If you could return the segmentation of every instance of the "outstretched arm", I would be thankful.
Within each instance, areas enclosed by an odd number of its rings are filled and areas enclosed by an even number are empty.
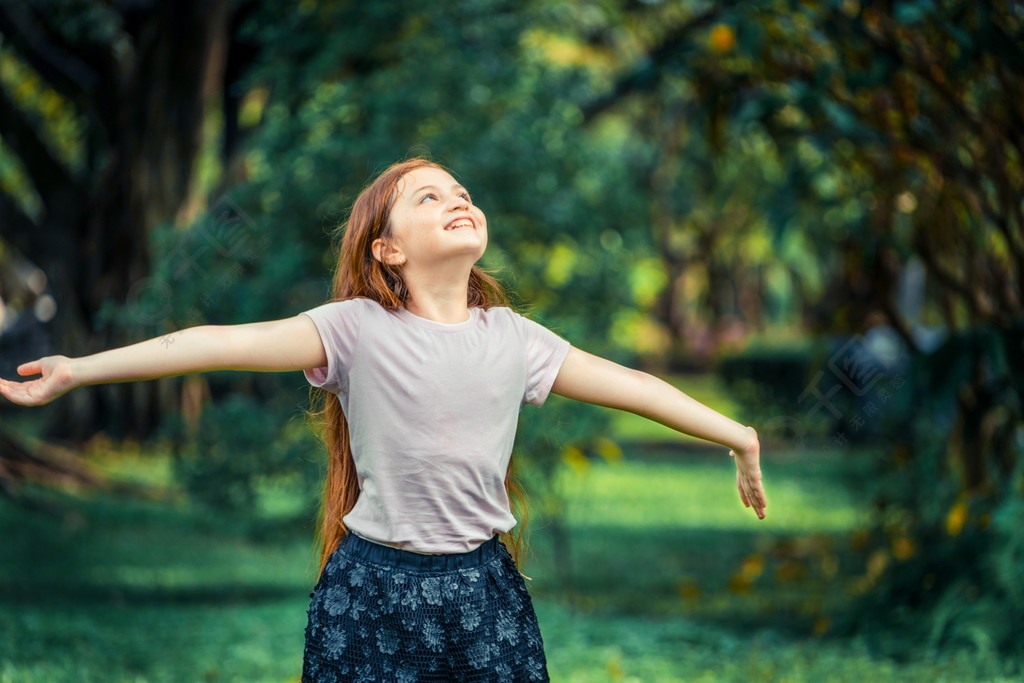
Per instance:
[[[743,503],[748,507],[753,506],[759,518],[764,518],[767,501],[763,487],[759,465],[759,443],[756,431],[733,420],[701,403],[659,378],[648,373],[623,366],[572,346],[551,388],[551,392],[569,398],[597,405],[628,411],[660,423],[678,431],[729,447],[737,465],[737,486]]]
[[[16,369],[23,376],[42,374],[40,378],[23,382],[0,379],[0,395],[15,403],[30,406],[47,403],[76,387],[96,384],[146,380],[177,375],[218,370],[283,371],[321,367],[327,364],[326,354],[317,329],[309,316],[299,315],[279,320],[226,326],[206,325],[183,329],[160,337],[78,358],[50,356],[23,364]]]

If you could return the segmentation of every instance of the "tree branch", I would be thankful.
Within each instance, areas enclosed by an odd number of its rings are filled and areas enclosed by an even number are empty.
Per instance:
[[[641,61],[640,65],[618,79],[610,91],[581,106],[584,122],[588,122],[629,94],[648,91],[654,88],[658,81],[658,71],[671,57],[680,43],[687,39],[692,31],[708,24],[718,15],[723,6],[734,3],[719,3],[717,7],[697,15],[674,29]]]
[[[53,87],[71,100],[83,105],[90,99],[99,82],[98,74],[86,64],[54,42],[25,5],[21,3],[6,3],[0,6],[0,34],[13,45],[19,56]]]
[[[78,183],[67,168],[52,154],[49,148],[38,135],[34,127],[10,98],[4,88],[0,87],[0,136],[6,145],[12,149],[21,161],[44,203],[51,209],[56,202],[67,201],[69,192],[77,193]]]
[[[43,444],[32,448],[21,440],[0,429],[0,481],[4,481],[6,493],[11,494],[12,485],[25,481],[32,481],[65,486],[70,485],[96,487],[103,485],[103,480],[89,470],[80,459],[70,452]]]
[[[950,270],[942,266],[923,229],[918,229],[914,231],[913,243],[917,252],[928,267],[929,271],[945,288],[948,292],[959,295],[968,306],[973,314],[978,318],[983,317],[980,310],[982,308],[977,299],[974,292],[968,285],[966,281],[960,279]]]

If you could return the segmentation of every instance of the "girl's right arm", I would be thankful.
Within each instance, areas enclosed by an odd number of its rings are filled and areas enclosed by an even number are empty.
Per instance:
[[[50,356],[23,364],[16,369],[23,376],[41,374],[40,378],[23,382],[0,379],[0,395],[15,403],[28,406],[43,405],[77,387],[95,384],[134,381],[218,370],[265,371],[303,370],[327,365],[326,353],[316,326],[308,316],[301,315],[272,321],[234,325],[206,325],[188,328],[131,345],[77,358]]]
[[[753,508],[759,518],[764,520],[767,503],[760,467],[760,447],[756,430],[733,420],[694,399],[665,381],[649,373],[629,368],[571,346],[551,387],[551,392],[572,399],[631,412],[687,434],[729,447],[737,468],[737,489],[744,505]]]

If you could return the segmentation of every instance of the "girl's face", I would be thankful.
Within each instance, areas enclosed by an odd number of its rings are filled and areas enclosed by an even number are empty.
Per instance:
[[[485,215],[472,201],[467,190],[443,169],[423,166],[408,173],[398,183],[397,196],[390,214],[393,249],[378,248],[375,240],[374,253],[385,262],[415,266],[450,265],[452,261],[465,261],[472,265],[483,255],[487,244],[487,228]]]

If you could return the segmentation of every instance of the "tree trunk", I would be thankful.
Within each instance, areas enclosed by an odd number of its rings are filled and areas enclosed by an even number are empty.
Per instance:
[[[174,219],[188,195],[205,113],[220,93],[225,47],[228,40],[229,6],[224,0],[190,0],[171,3],[138,3],[122,8],[119,44],[74,42],[63,37],[59,27],[48,26],[45,14],[17,5],[0,8],[0,30],[22,59],[83,112],[90,150],[84,171],[75,174],[48,152],[24,113],[10,109],[0,116],[0,134],[6,139],[18,132],[19,144],[11,145],[20,158],[37,160],[25,166],[44,203],[41,219],[28,222],[20,215],[18,229],[6,230],[4,237],[44,270],[60,307],[53,321],[56,353],[77,357],[128,344],[168,331],[174,321],[129,313],[122,321],[101,313],[105,304],[124,310],[134,287],[142,285],[150,271],[148,231],[158,223]],[[158,381],[85,387],[64,397],[46,437],[77,444],[102,429],[118,436],[149,437],[157,425],[161,412],[177,403],[177,390],[162,390]],[[8,214],[18,209],[7,201]]]

